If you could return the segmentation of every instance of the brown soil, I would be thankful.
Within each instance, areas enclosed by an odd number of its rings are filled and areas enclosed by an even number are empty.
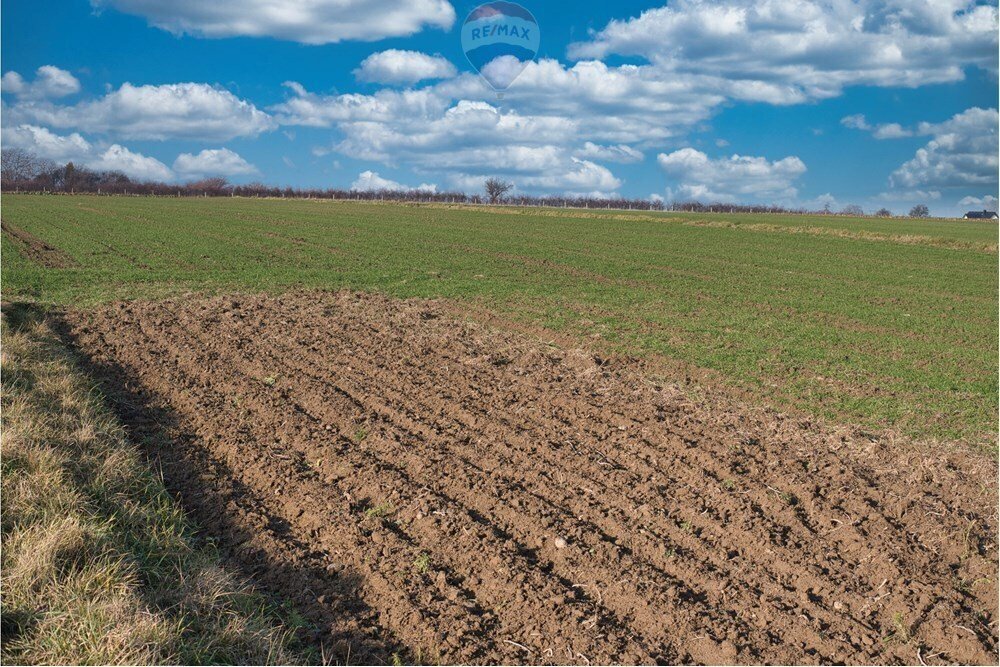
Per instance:
[[[106,385],[134,433],[162,465],[169,485],[230,561],[291,602],[317,627],[315,638],[329,660],[362,663],[393,659],[473,663],[997,663],[997,535],[995,462],[964,452],[931,453],[912,444],[878,442],[846,429],[836,429],[715,398],[696,400],[679,387],[652,383],[627,363],[543,344],[525,335],[460,321],[440,303],[346,293],[301,294],[119,304],[94,313],[70,313],[66,331]]]
[[[41,239],[17,227],[11,225],[4,221],[0,223],[0,229],[6,233],[24,257],[46,268],[69,268],[77,265],[74,259],[62,250],[48,244]]]

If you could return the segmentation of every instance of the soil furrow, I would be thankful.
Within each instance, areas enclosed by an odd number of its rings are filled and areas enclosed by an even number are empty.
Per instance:
[[[733,573],[719,574],[719,569],[728,570],[725,555],[710,558],[695,572],[683,567],[678,574],[670,574],[661,567],[676,568],[665,544],[671,544],[648,529],[627,527],[633,522],[621,509],[615,511],[613,518],[600,517],[597,524],[584,521],[577,512],[593,509],[585,504],[583,508],[560,486],[543,479],[530,484],[519,478],[505,479],[505,488],[515,491],[526,484],[533,492],[517,508],[494,498],[487,499],[485,508],[479,500],[476,505],[495,517],[504,514],[530,518],[554,511],[558,516],[549,519],[566,535],[597,536],[592,546],[581,539],[580,548],[590,551],[590,555],[603,560],[605,565],[596,571],[592,567],[582,575],[589,579],[596,578],[594,585],[612,590],[603,597],[609,603],[614,603],[619,596],[622,601],[615,611],[636,619],[637,626],[642,626],[642,619],[647,619],[658,641],[669,642],[669,635],[663,631],[662,617],[677,615],[672,611],[686,601],[698,601],[703,616],[714,617],[709,627],[726,627],[740,623],[717,613],[718,606],[735,593],[726,589],[724,583]],[[448,449],[453,457],[468,468],[477,467],[453,443],[468,442],[468,436],[444,437],[431,426],[411,423],[408,432],[415,428],[425,431],[416,438],[423,441],[434,440],[436,449]],[[775,595],[788,598],[784,607],[790,624],[801,617],[801,598],[779,586],[777,577],[761,584]],[[396,427],[409,417],[388,407],[394,400],[379,399],[362,404],[361,413],[372,412],[379,414]],[[500,459],[483,472],[495,478],[503,478],[505,471],[530,468],[530,459],[522,456],[516,459]],[[648,591],[665,586],[680,589],[677,598],[660,600],[658,607],[652,607]],[[682,547],[687,559],[697,552],[719,552],[691,534],[691,539],[683,541],[697,546]],[[305,383],[308,369],[295,367],[291,360],[274,359],[282,367],[295,369],[299,388]],[[525,541],[543,540],[546,533],[551,537],[552,527],[544,526],[539,530],[525,532]],[[383,395],[389,379],[369,376],[376,380],[377,394]],[[633,581],[623,585],[613,572],[628,571]],[[683,584],[684,580],[699,581],[699,590],[690,590]],[[479,464],[497,456],[494,452],[482,453]],[[341,387],[341,391],[357,395],[358,387]],[[693,628],[690,635],[705,634],[705,628]],[[596,511],[606,515],[610,509],[598,506]],[[821,647],[824,642],[817,633],[813,638]],[[636,530],[644,532],[653,539],[635,535]],[[750,632],[746,627],[740,627],[741,635]],[[611,550],[600,548],[608,544],[615,545]],[[579,580],[581,573],[577,572],[570,575]],[[838,625],[837,618],[825,626]],[[670,634],[677,635],[676,622]],[[546,498],[558,500],[554,506]],[[408,465],[418,465],[418,458]],[[536,500],[545,503],[539,508]],[[771,619],[772,626],[779,620]]]
[[[890,448],[854,430],[823,426],[745,406],[710,391],[696,402],[680,387],[651,383],[624,362],[548,348],[527,337],[450,319],[432,303],[346,293],[311,293],[113,306],[93,314],[69,314],[69,332],[108,380],[144,397],[126,419],[158,437],[150,454],[177,463],[171,482],[243,568],[267,570],[264,586],[296,589],[290,597],[319,623],[317,642],[361,647],[376,660],[401,650],[412,658],[474,662],[913,662],[930,655],[943,662],[996,661],[996,512],[988,510],[996,485],[981,459],[958,452],[937,455],[908,442]]]
[[[427,487],[412,483],[405,472],[384,461],[359,459],[357,445],[340,436],[350,447],[333,451],[328,447],[300,449],[300,444],[317,441],[309,432],[308,411],[300,406],[296,411],[288,413],[288,397],[281,391],[278,400],[261,391],[265,386],[256,378],[245,375],[243,387],[261,387],[257,391],[240,394],[240,406],[254,405],[253,437],[236,439],[239,444],[266,441],[273,433],[283,433],[282,441],[288,452],[296,452],[305,460],[320,460],[315,457],[330,456],[353,463],[351,476],[341,478],[335,477],[331,480],[340,492],[350,489],[354,498],[370,498],[374,507],[387,488],[393,491],[395,504],[404,504],[407,486],[412,491]],[[504,602],[510,608],[488,611],[506,621],[501,629],[525,643],[534,643],[524,637],[530,628],[523,628],[523,618],[536,618],[552,606],[551,599],[575,598],[572,584],[553,587],[553,579],[542,577],[516,562],[528,548],[501,545],[484,534],[472,540],[463,530],[469,526],[460,526],[446,537],[457,545],[465,543],[469,554],[475,554],[485,546],[493,548],[514,577],[514,581],[498,579],[473,557],[462,563],[452,560],[454,565],[466,568],[459,572],[452,573],[440,568],[441,558],[434,558],[435,566],[450,581],[494,579],[493,585],[507,588],[516,593],[516,600]],[[191,385],[211,376],[213,387],[203,387],[200,394],[199,404],[219,405],[225,402],[224,397],[240,385],[229,379],[238,368],[240,362],[235,359],[198,357],[195,352],[202,343],[188,331],[181,331],[171,346],[175,366],[184,366],[190,372],[187,377],[176,372],[169,379],[170,384]],[[395,567],[396,571],[404,570],[407,560],[420,556],[420,549],[440,542],[442,534],[432,535],[422,541],[406,535],[406,531],[397,528],[389,534],[378,536],[378,544],[382,545],[382,561],[388,560],[390,553],[409,552]],[[545,640],[572,647],[574,658],[578,654],[600,658],[609,646],[625,646],[625,638],[612,636],[615,626],[611,625],[612,632],[603,632],[596,643],[587,644],[579,640],[579,631],[572,637],[561,637],[550,632],[545,635]],[[554,627],[572,627],[589,618],[599,618],[599,612],[557,607],[546,611],[558,621]],[[250,472],[250,480],[267,479],[258,459],[242,463]],[[449,505],[453,516],[464,517],[468,511],[438,492],[443,507]],[[294,485],[306,489],[309,495],[323,497],[323,490],[313,491],[311,481],[298,476]],[[293,507],[278,510],[290,525],[297,525],[298,518]],[[206,413],[205,408],[185,401],[185,412]],[[283,470],[278,467],[276,480],[288,475],[296,468],[285,465]],[[274,488],[266,484],[257,491],[264,497]],[[331,522],[351,521],[353,517],[328,517]],[[455,644],[462,645],[462,636],[445,638]],[[534,596],[524,597],[524,588],[533,589]],[[540,602],[544,603],[532,614],[528,612]],[[559,609],[565,609],[567,617],[560,619]],[[480,627],[475,630],[480,637],[486,631]],[[502,642],[498,638],[491,648],[496,649]],[[364,514],[355,513],[355,523]],[[530,579],[536,581],[534,586],[527,585]],[[508,657],[516,660],[516,652]],[[542,653],[546,647],[541,647],[537,653]]]
[[[399,384],[399,378],[379,378],[379,380],[373,384],[376,386],[382,388]],[[785,602],[793,602],[789,609],[794,612],[793,615],[796,618],[803,612],[797,608],[797,601],[795,595],[796,591],[792,591],[792,593],[785,596],[791,598]],[[803,577],[799,577],[798,588],[810,588],[809,583],[817,584],[819,582],[814,579],[810,581],[802,582]],[[835,615],[832,620],[828,619],[824,619],[826,625],[838,626],[838,619]],[[301,379],[304,374],[308,374],[308,369],[296,368],[296,375]],[[724,562],[717,562],[712,565],[713,569],[726,566]],[[709,521],[706,526],[706,530],[710,530],[715,527],[711,521]],[[364,369],[365,374],[368,376],[373,376],[371,368]],[[834,614],[831,610],[819,609],[820,614],[826,613],[829,614]],[[287,366],[289,362],[279,360],[275,362],[279,365]],[[352,362],[355,366],[358,362],[358,356],[351,356]],[[809,599],[808,597],[802,595],[801,590],[797,593],[800,598],[805,597]],[[719,480],[715,480],[713,487],[718,485]],[[813,609],[813,615],[816,615],[817,610]],[[714,547],[718,547],[718,545],[709,545]],[[715,551],[719,551],[720,549],[712,549]],[[807,553],[804,559],[809,557]],[[815,584],[812,588],[816,588]],[[782,529],[779,525],[779,530]],[[724,549],[721,550],[724,554]]]
[[[638,619],[647,619],[654,625],[659,641],[668,641],[662,630],[662,616],[671,614],[671,610],[686,600],[695,600],[706,597],[704,593],[687,590],[681,585],[680,599],[669,599],[662,601],[658,609],[651,608],[646,599],[650,593],[640,591],[636,586],[652,591],[662,587],[664,581],[670,582],[670,587],[678,587],[679,581],[657,568],[653,569],[646,563],[635,560],[631,549],[624,550],[616,544],[621,540],[602,533],[599,538],[605,543],[615,544],[607,565],[615,571],[628,570],[638,582],[625,584],[622,597],[623,603],[616,611]],[[595,526],[583,524],[559,505],[547,504],[546,508],[506,507],[507,513],[523,517],[554,512],[565,515],[563,520],[555,519],[566,534],[601,533]],[[294,360],[271,356],[267,361],[260,363],[262,367],[277,367],[293,370],[297,379],[294,389],[300,389],[308,395],[323,395],[325,387],[321,386],[312,391],[306,385],[309,381],[309,368],[295,367]],[[408,418],[398,413],[387,415],[387,404],[394,402],[378,399],[367,403],[357,402],[354,412],[360,415],[371,412],[383,415],[389,423],[397,427],[400,421]],[[603,597],[609,602],[613,601],[622,585],[610,569],[601,569],[599,575],[592,571],[584,573],[587,578],[599,577],[597,584],[612,590]],[[415,446],[439,435],[432,427],[418,423],[411,423],[408,435],[417,439]],[[516,469],[525,461],[509,461],[502,461],[487,473],[493,476],[502,475],[503,468]],[[498,502],[492,498],[479,498],[475,504],[481,511],[497,512]],[[531,542],[544,540],[546,532],[551,541],[551,529],[546,526],[541,532],[527,532],[523,539]],[[733,620],[722,617],[714,619],[709,625],[715,627],[733,625]],[[373,385],[382,388],[386,387],[386,379],[368,373]],[[470,469],[477,466],[453,448],[455,457]],[[333,416],[328,414],[316,420],[330,424],[338,419],[337,410],[333,409]],[[701,615],[716,616],[715,606],[702,604]],[[348,395],[358,395],[360,390],[356,387],[339,387],[339,392]],[[649,550],[657,556],[662,556],[665,550],[658,544]],[[506,488],[515,489],[523,483],[515,479],[506,484]],[[436,449],[448,447],[451,439],[447,438],[435,445]],[[272,353],[273,347],[268,341],[262,341],[260,347]],[[709,571],[701,571],[697,580],[713,577]],[[558,494],[558,488],[548,488],[549,496]],[[618,525],[611,524],[616,533],[624,533]],[[419,466],[419,458],[408,462],[412,466]],[[595,548],[599,548],[603,545],[599,542],[590,549],[592,556]],[[413,428],[424,431],[419,435],[413,435]],[[691,634],[705,634],[703,627]],[[283,391],[293,392],[293,388],[283,388]],[[571,575],[578,578],[581,573],[575,572]],[[720,583],[717,590],[722,591],[724,587]],[[342,432],[349,432],[349,428],[342,428]],[[534,494],[538,498],[544,500],[544,496]],[[466,482],[470,489],[472,482]],[[405,458],[406,454],[396,454]],[[252,353],[244,351],[252,357]]]

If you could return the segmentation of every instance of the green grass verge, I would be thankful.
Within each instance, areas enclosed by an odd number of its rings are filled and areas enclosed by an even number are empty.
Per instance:
[[[65,252],[76,265],[52,270],[28,259],[21,241],[4,234],[3,273],[5,297],[81,306],[121,298],[152,298],[189,291],[279,291],[299,286],[375,290],[398,296],[444,297],[477,304],[508,317],[552,328],[632,354],[658,358],[709,373],[768,402],[876,429],[891,428],[922,439],[959,440],[982,445],[994,442],[997,413],[997,224],[983,222],[859,219],[823,216],[646,213],[586,210],[429,206],[298,200],[117,198],[6,195],[3,221]]]

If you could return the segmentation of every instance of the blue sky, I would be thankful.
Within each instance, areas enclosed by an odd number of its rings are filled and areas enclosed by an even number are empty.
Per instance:
[[[581,3],[522,2],[536,17],[542,34],[539,54],[500,100],[471,69],[460,44],[460,24],[478,2],[372,0],[358,1],[196,0],[11,0],[2,7],[3,145],[23,147],[53,159],[122,170],[135,177],[181,182],[219,173],[236,182],[258,180],[279,185],[370,188],[395,187],[478,190],[485,176],[502,175],[524,192],[735,201],[838,208],[851,204],[902,212],[919,202],[941,216],[997,204],[997,4],[956,0],[766,0]]]

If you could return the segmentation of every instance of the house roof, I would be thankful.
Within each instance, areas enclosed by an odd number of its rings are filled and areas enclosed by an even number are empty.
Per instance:
[[[970,219],[986,219],[997,218],[998,214],[993,211],[983,210],[981,211],[970,211],[966,213],[964,217]]]

